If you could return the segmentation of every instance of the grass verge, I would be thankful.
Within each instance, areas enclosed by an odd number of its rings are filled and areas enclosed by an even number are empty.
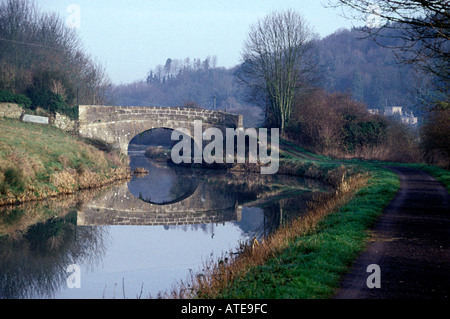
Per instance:
[[[27,201],[38,200],[63,194],[70,194],[82,189],[87,189],[100,187],[119,179],[128,178],[129,172],[127,158],[114,151],[105,149],[101,150],[94,142],[79,138],[59,129],[50,126],[26,123],[11,119],[0,118],[0,205],[21,203]]]
[[[293,298],[298,299],[331,298],[339,284],[339,280],[363,248],[368,237],[368,229],[382,212],[383,208],[390,202],[395,195],[399,187],[398,177],[390,171],[380,168],[373,168],[370,172],[370,178],[367,183],[358,189],[355,193],[339,198],[335,204],[332,199],[330,207],[312,207],[310,214],[318,216],[318,220],[315,226],[305,233],[299,233],[280,251],[262,265],[252,268],[245,274],[221,291],[216,297],[221,298],[273,298],[280,299]],[[303,224],[304,220],[300,219],[298,223]]]

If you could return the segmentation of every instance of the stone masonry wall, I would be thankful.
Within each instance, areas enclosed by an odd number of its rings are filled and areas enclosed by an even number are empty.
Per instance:
[[[194,109],[174,107],[137,107],[111,106],[81,105],[79,111],[79,116],[80,122],[85,124],[89,123],[114,122],[135,119],[157,119],[161,121],[176,121],[189,122],[195,120],[202,120],[213,125],[215,124],[230,127],[238,127],[240,119],[238,115],[217,111],[201,109]]]
[[[31,119],[25,120],[23,118],[26,114],[22,107],[16,104],[12,103],[8,103],[0,102],[0,117],[4,117],[16,119],[21,119],[28,122],[33,122],[43,124],[49,124],[56,127],[69,132],[78,132],[78,121],[71,119],[66,116],[59,113],[56,113],[54,117],[47,118],[48,117],[40,117],[30,115],[26,115]],[[41,118],[40,121],[35,121],[31,118]],[[47,119],[49,121],[43,121],[42,119]]]
[[[221,211],[205,212],[167,212],[153,213],[139,212],[131,214],[127,212],[114,210],[104,209],[105,208],[97,209],[89,208],[82,211],[78,211],[77,220],[77,225],[82,226],[107,225],[150,225],[154,226],[159,225],[183,225],[198,224],[221,223],[236,220],[236,213],[234,209],[230,209]]]
[[[23,108],[18,105],[13,103],[7,103],[1,102],[0,105],[0,117],[5,117],[17,119],[20,119],[23,112]]]
[[[76,120],[73,120],[66,116],[59,113],[56,113],[54,118],[52,120],[52,125],[66,131],[70,132],[74,132],[78,130],[78,124]]]

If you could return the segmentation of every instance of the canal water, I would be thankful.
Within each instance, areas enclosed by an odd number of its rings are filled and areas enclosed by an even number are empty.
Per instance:
[[[217,170],[196,169],[173,167],[146,158],[142,150],[129,153],[131,168],[142,167],[149,171],[148,175],[135,176],[130,181],[116,184],[99,190],[89,191],[61,198],[0,209],[0,298],[54,298],[61,299],[84,298],[131,299],[157,297],[159,293],[169,292],[192,274],[200,273],[205,263],[216,261],[227,254],[238,252],[240,243],[267,235],[284,223],[305,212],[307,201],[315,194],[326,190],[325,186],[313,180],[279,175],[265,175]]]

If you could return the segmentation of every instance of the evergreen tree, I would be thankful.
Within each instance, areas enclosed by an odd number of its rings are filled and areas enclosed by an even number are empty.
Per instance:
[[[360,68],[356,69],[353,76],[352,87],[352,92],[353,98],[359,102],[363,102],[364,100],[364,88],[363,77]]]

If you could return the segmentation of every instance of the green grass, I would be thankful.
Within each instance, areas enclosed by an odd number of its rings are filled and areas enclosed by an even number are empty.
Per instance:
[[[347,270],[358,254],[363,248],[368,235],[368,229],[382,212],[383,208],[392,200],[400,186],[399,180],[396,174],[380,167],[367,168],[372,176],[367,186],[361,188],[349,202],[338,210],[324,218],[319,224],[315,232],[298,238],[289,244],[288,248],[284,250],[262,266],[256,267],[247,272],[246,276],[235,281],[221,294],[219,298],[261,298],[284,299],[291,298],[296,299],[329,298],[333,295],[341,277]]]
[[[372,161],[350,160],[342,160],[347,164],[351,164],[356,165],[364,169],[372,167],[394,166],[403,167],[407,167],[419,170],[422,170],[426,172],[442,183],[447,189],[450,194],[450,172],[449,170],[439,166],[426,164],[422,163],[400,163],[394,162]]]

